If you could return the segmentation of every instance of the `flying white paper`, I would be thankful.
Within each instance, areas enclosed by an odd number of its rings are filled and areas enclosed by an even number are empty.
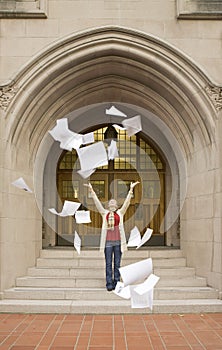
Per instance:
[[[144,279],[152,273],[152,260],[153,259],[149,258],[123,267],[121,267],[119,269],[124,285],[125,286],[139,282],[144,281]]]
[[[131,307],[134,308],[150,308],[152,311],[153,305],[153,289],[147,292],[142,295],[140,295],[134,290],[138,287],[136,286],[130,286],[131,300]]]
[[[86,145],[85,144],[93,143],[94,141],[94,134],[95,133],[92,132],[82,135],[82,144]]]
[[[23,178],[21,177],[19,178],[13,182],[11,184],[18,188],[22,189],[28,192],[32,193],[32,191],[25,182]]]
[[[152,273],[152,260],[153,259],[149,258],[142,261],[123,267],[119,269],[123,282],[118,282],[114,291],[115,294],[123,298],[127,299],[131,299],[131,308],[144,308],[149,307],[152,311],[153,305],[153,290],[160,278]],[[134,284],[140,282],[140,284]]]
[[[55,140],[60,142],[60,148],[70,151],[71,151],[73,147],[74,149],[78,149],[82,143],[82,135],[76,133],[70,130],[69,131],[67,118],[63,118],[56,121],[57,125],[51,130],[48,131]]]
[[[160,278],[157,276],[153,274],[150,274],[146,280],[144,282],[140,284],[134,289],[137,294],[142,295],[145,293],[146,293],[155,287]]]
[[[127,246],[130,247],[136,247],[137,250],[139,248],[150,239],[153,231],[152,229],[148,228],[147,229],[142,238],[141,239],[141,235],[137,227],[135,226],[131,231]]]
[[[108,163],[107,155],[105,147],[102,141],[90,145],[76,150],[79,157],[81,167],[81,171],[91,170],[101,166],[107,165]]]
[[[142,283],[136,286],[130,286],[131,300],[131,307],[134,308],[138,308],[149,307],[152,311],[153,305],[153,290],[155,286],[159,280],[159,277],[153,274],[150,274],[146,280]]]
[[[159,277],[152,273],[152,259],[151,258],[123,267],[119,269],[123,282],[118,282],[114,291],[115,294],[123,298],[127,299],[131,299],[131,308],[144,308],[149,307],[152,311],[153,305],[153,300],[154,288],[158,281],[159,281]],[[140,284],[134,284],[140,282]]]
[[[124,287],[124,284],[121,282],[117,282],[115,290],[113,292],[117,295],[125,299],[130,299],[131,296],[130,291],[130,287],[128,286]]]
[[[76,133],[72,133],[75,135],[72,138],[72,139],[65,141],[60,143],[60,148],[69,150],[71,151],[73,149],[77,149],[81,146],[82,142],[82,136]]]
[[[116,141],[112,140],[111,141],[110,146],[108,146],[108,158],[109,160],[114,159],[118,157],[119,157],[118,149],[117,148]]]
[[[138,115],[131,118],[124,120],[123,119],[122,125],[126,128],[127,132],[127,133],[129,137],[137,133],[142,130],[141,121],[141,117],[142,116]]]
[[[78,212],[78,209],[75,213],[75,217],[77,225],[78,224],[85,223],[89,223],[91,222],[90,215],[90,211],[83,210],[79,210]]]
[[[84,178],[88,178],[91,174],[95,172],[96,169],[91,169],[89,170],[79,170],[76,172],[80,174],[78,175],[80,175]]]
[[[121,126],[117,124],[113,124],[112,126],[116,129],[122,130],[126,130],[126,128],[122,127]]]
[[[141,242],[141,236],[140,232],[136,226],[131,230],[129,239],[127,245],[129,247],[134,247],[139,246],[139,245]]]
[[[121,111],[119,110],[114,106],[111,106],[108,110],[107,108],[105,112],[107,115],[118,116],[122,117],[126,117],[128,116]]]
[[[151,238],[153,231],[152,229],[148,228],[147,229],[142,238],[140,243],[137,247],[136,249],[137,249],[139,248]]]
[[[52,213],[62,217],[71,216],[75,215],[74,214],[77,210],[80,207],[81,203],[70,201],[65,201],[63,207],[62,211],[59,213],[53,208],[47,209]]]
[[[77,251],[79,255],[80,254],[81,246],[81,239],[76,231],[75,230],[74,241],[74,247]]]

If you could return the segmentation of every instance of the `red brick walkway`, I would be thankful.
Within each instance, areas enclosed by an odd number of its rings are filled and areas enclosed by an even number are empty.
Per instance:
[[[203,350],[222,350],[222,314],[218,313],[212,314],[186,314],[182,315],[176,314],[169,315],[161,314],[139,315],[57,315],[53,314],[47,315],[17,314],[0,314],[0,350],[49,350],[137,350]]]

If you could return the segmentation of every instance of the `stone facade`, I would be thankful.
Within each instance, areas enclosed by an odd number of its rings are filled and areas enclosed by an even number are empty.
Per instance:
[[[221,9],[210,5],[204,8],[204,16],[184,16],[180,14],[190,8],[187,1],[164,0],[152,1],[84,1],[57,1],[2,1],[0,5],[0,52],[0,165],[1,185],[0,278],[0,291],[14,285],[15,278],[26,273],[28,267],[34,266],[42,244],[42,215],[46,204],[44,196],[44,178],[47,174],[45,166],[49,153],[54,167],[52,173],[55,179],[56,164],[60,154],[48,134],[48,130],[53,128],[57,119],[68,116],[77,133],[102,122],[100,115],[92,112],[98,107],[103,108],[109,101],[142,115],[144,133],[158,145],[166,157],[172,176],[172,197],[166,217],[166,225],[169,230],[180,212],[180,245],[186,256],[188,264],[196,268],[199,275],[207,278],[210,285],[222,291],[221,232],[222,202],[221,171],[222,147],[221,141],[222,89]],[[11,186],[11,182],[21,175],[33,189],[33,194],[23,192]],[[51,182],[51,193],[56,187],[55,181]],[[47,204],[56,200],[52,195]]]

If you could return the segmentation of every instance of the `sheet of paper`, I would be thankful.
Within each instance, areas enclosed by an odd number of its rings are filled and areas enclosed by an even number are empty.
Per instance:
[[[64,118],[56,121],[56,126],[51,130],[49,130],[49,133],[54,139],[55,140],[60,142],[60,146],[62,149],[61,144],[62,142],[63,144],[67,141],[68,141],[73,137],[73,133],[68,129],[68,123],[67,118]],[[71,150],[68,146],[66,149],[70,151],[72,151]]]
[[[137,294],[142,295],[153,289],[159,280],[160,278],[157,276],[153,274],[150,274],[146,280],[142,283],[140,284],[134,289]]]
[[[81,246],[81,239],[76,231],[75,230],[74,239],[74,247],[77,251],[79,255],[80,254]]]
[[[77,225],[78,224],[85,223],[89,223],[91,222],[90,215],[90,211],[82,210],[77,210],[75,213],[75,217]]]
[[[127,129],[117,124],[114,124],[112,125],[115,129],[120,130],[125,130]]]
[[[149,306],[148,306],[152,311],[153,307],[153,301],[154,293],[154,289],[152,289],[146,293],[148,293],[148,297],[147,295],[149,302]]]
[[[130,299],[131,296],[130,291],[130,287],[128,286],[124,287],[124,284],[121,282],[117,282],[117,284],[115,290],[113,292],[120,297],[124,298],[125,299]]]
[[[48,209],[50,212],[59,216],[64,217],[69,216],[73,216],[78,209],[80,207],[81,203],[70,201],[65,201],[63,207],[62,211],[59,213],[53,208]]]
[[[25,182],[23,178],[21,177],[19,178],[13,182],[11,184],[18,188],[19,188],[28,192],[32,193],[32,191]]]
[[[79,175],[83,177],[85,179],[89,177],[90,175],[96,171],[96,169],[91,169],[89,170],[79,170],[76,172],[80,174]]]
[[[73,137],[68,140],[65,141],[60,143],[60,148],[69,150],[71,151],[73,149],[77,149],[81,146],[82,142],[82,136],[78,134],[73,132]]]
[[[141,242],[141,236],[140,232],[136,226],[131,230],[130,235],[130,236],[128,240],[127,246],[130,247],[137,247]]]
[[[147,278],[152,272],[152,260],[153,259],[149,258],[144,260],[119,268],[120,273],[124,284],[124,286],[130,285],[139,282],[143,282],[145,278]]]
[[[142,238],[140,243],[138,245],[136,249],[137,249],[139,248],[151,238],[153,231],[152,229],[148,228],[147,229]]]
[[[50,135],[51,135],[55,140],[60,142],[60,148],[70,151],[72,150],[72,148],[78,149],[82,143],[82,135],[76,133],[68,129],[68,122],[67,118],[63,118],[56,121],[57,125],[51,130],[49,130]]]
[[[55,139],[53,140],[59,141],[61,141],[60,142],[68,137],[68,138],[72,136],[71,130],[69,133],[68,127],[68,123],[67,118],[63,118],[56,121],[56,126],[52,129],[48,131],[50,135]]]
[[[81,171],[89,170],[94,169],[101,166],[107,165],[108,163],[107,155],[105,147],[102,141],[83,147],[79,149],[77,149],[77,153],[79,157],[81,167]]]
[[[141,121],[141,117],[142,116],[138,115],[131,118],[125,120],[124,119],[122,123],[125,128],[126,128],[127,132],[127,133],[129,137],[137,133],[142,130]]]
[[[152,311],[153,305],[153,289],[147,292],[142,295],[138,295],[140,294],[136,293],[135,288],[138,286],[130,286],[131,300],[131,307],[134,308],[150,308]]]
[[[82,144],[86,145],[85,144],[93,143],[94,141],[94,134],[95,133],[92,132],[82,135]]]
[[[112,106],[108,109],[106,109],[105,113],[108,115],[123,117],[127,117],[128,116],[114,106]]]
[[[108,146],[108,158],[109,160],[113,159],[112,160],[118,157],[119,157],[118,149],[117,148],[116,141],[112,140],[111,141],[110,146]]]

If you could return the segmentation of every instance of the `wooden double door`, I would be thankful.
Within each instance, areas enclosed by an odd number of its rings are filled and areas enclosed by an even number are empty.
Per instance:
[[[129,207],[124,217],[124,225],[127,239],[133,226],[137,226],[143,235],[147,227],[153,228],[153,235],[147,245],[157,246],[164,245],[165,241],[164,237],[164,233],[160,234],[160,226],[164,218],[164,196],[165,192],[164,183],[164,173],[159,173],[157,178],[156,173],[148,172],[141,174],[131,171],[110,171],[100,170],[91,175],[90,179],[84,180],[78,175],[69,172],[65,172],[58,174],[58,190],[61,202],[61,208],[65,200],[79,201],[81,205],[80,209],[90,210],[91,223],[85,224],[76,224],[75,218],[71,217],[62,218],[58,216],[57,231],[57,245],[72,245],[74,232],[77,231],[81,238],[83,247],[95,247],[99,246],[100,235],[102,222],[101,217],[96,209],[87,187],[83,185],[90,181],[102,204],[106,207],[109,199],[114,198],[118,201],[118,205],[121,206],[125,199],[129,189],[131,182],[139,181],[140,182],[134,189],[134,194]]]

